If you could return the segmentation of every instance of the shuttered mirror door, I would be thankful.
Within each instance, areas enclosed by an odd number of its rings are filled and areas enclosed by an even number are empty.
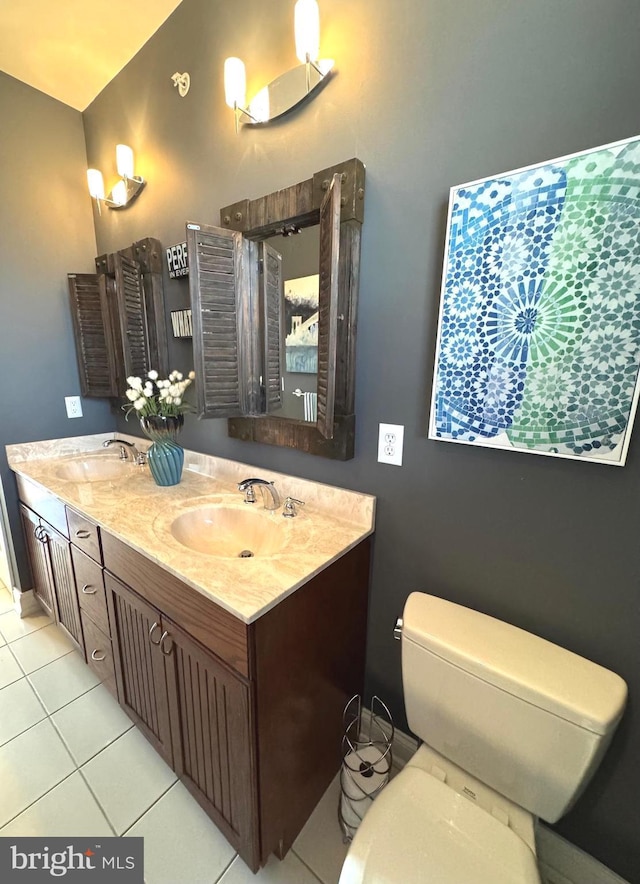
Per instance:
[[[323,200],[320,211],[320,237],[318,349],[317,404],[317,429],[324,438],[333,439],[334,425],[336,371],[336,354],[338,307],[338,285],[339,263],[341,193],[341,178],[339,174],[335,174]]]
[[[106,290],[106,279],[104,275],[90,274],[69,274],[68,278],[71,308],[82,396],[104,398],[118,395],[117,371]]]
[[[247,366],[252,349],[253,324],[251,320],[252,302],[246,268],[249,244],[244,242],[242,234],[207,225],[189,223],[187,227],[187,238],[190,267],[190,290],[193,324],[193,344],[199,417],[225,417],[250,413],[248,387]]]
[[[263,343],[262,364],[264,373],[263,384],[265,395],[265,412],[273,413],[282,407],[282,386],[284,342],[283,334],[284,324],[284,288],[282,268],[282,256],[266,242],[260,242],[259,247],[260,277],[260,313],[263,318]]]
[[[140,268],[137,262],[123,253],[118,251],[114,257],[116,292],[122,337],[125,377],[132,376],[145,377],[151,368],[149,356],[149,339],[145,298]]]

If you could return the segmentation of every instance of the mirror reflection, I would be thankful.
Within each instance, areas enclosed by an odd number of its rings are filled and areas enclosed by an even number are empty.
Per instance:
[[[273,413],[277,416],[312,423],[317,421],[317,377],[319,230],[318,225],[305,228],[290,236],[277,235],[265,240],[282,256],[282,269],[284,309],[284,325],[281,344],[282,386],[282,407]]]

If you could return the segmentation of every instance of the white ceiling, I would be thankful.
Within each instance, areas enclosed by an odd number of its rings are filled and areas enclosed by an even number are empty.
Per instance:
[[[130,60],[179,4],[182,0],[0,0],[0,70],[61,101],[80,111],[84,110],[96,96]]]

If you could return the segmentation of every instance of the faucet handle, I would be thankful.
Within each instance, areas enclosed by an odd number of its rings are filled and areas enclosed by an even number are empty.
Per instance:
[[[306,505],[304,501],[291,497],[287,497],[284,502],[283,509],[283,517],[292,518],[296,516],[297,512],[297,507]]]

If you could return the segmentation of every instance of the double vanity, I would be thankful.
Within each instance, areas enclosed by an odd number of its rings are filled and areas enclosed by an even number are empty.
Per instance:
[[[106,434],[7,447],[8,462],[16,475],[35,595],[120,703],[254,872],[274,853],[283,858],[339,767],[343,708],[350,696],[363,690],[370,550],[376,503],[372,497],[187,451],[181,484],[166,489],[155,485],[146,466],[137,465],[126,447]],[[281,500],[292,498],[305,503],[269,509],[273,496],[255,493],[256,502],[248,505],[237,485],[256,475],[276,488]]]

